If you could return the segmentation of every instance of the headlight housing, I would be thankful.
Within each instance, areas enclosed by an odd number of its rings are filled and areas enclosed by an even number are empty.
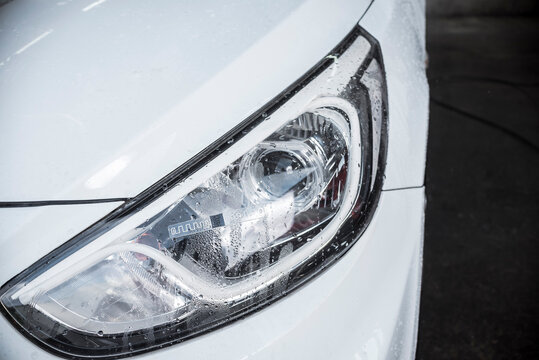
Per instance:
[[[137,197],[51,253],[2,287],[0,294],[3,312],[24,334],[50,351],[69,357],[114,357],[130,355],[181,341],[229,322],[266,305],[296,288],[334,262],[360,237],[372,215],[381,189],[386,151],[385,83],[379,47],[369,35],[357,26],[335,50],[292,87],[201,154]]]

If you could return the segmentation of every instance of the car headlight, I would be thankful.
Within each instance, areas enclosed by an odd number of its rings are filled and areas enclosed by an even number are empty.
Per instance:
[[[358,27],[327,57],[291,88],[194,159],[130,202],[119,208],[100,222],[78,235],[6,284],[0,292],[4,314],[26,335],[50,351],[67,356],[90,357],[116,357],[148,350],[181,341],[226,323],[266,305],[296,288],[335,261],[359,238],[373,213],[380,192],[386,151],[385,125],[385,86],[380,51],[375,41]]]

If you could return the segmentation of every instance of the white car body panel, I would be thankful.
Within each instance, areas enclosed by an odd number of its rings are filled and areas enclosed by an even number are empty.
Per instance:
[[[2,27],[8,30],[0,32],[0,158],[0,201],[13,201],[134,197],[205,148],[293,83],[337,45],[354,26],[369,4],[370,0],[243,1],[206,1],[189,3],[166,0],[151,2],[136,0],[130,2],[128,11],[123,3],[107,1],[84,12],[93,1],[71,2],[60,6],[55,2],[31,2],[15,1],[4,5]]]
[[[289,1],[252,3],[222,2],[189,7],[173,1],[132,4],[129,12],[113,1],[105,2],[85,11],[92,2],[75,2],[58,5],[54,2],[26,3],[19,1],[6,4],[2,21],[4,30],[0,36],[0,167],[4,171],[0,181],[0,201],[25,201],[133,197],[192,157],[250,115],[296,80],[321,59],[349,32],[368,6],[369,1],[332,1],[307,0],[297,4]],[[422,185],[425,144],[416,139],[418,133],[426,134],[426,95],[398,103],[390,90],[391,137],[397,139],[390,151],[385,189]],[[424,29],[413,39],[405,38],[413,32],[399,32],[378,23],[384,18],[370,14],[364,22],[373,34],[400,38],[384,57],[385,61],[398,60],[401,66],[389,78],[388,85],[408,97],[425,92],[426,80],[419,85],[424,89],[409,89],[417,84],[406,77],[415,77],[424,65],[413,52],[423,52]],[[402,20],[424,25],[424,20],[399,15],[392,24]],[[387,1],[383,7],[387,13],[399,2]],[[401,10],[416,6],[416,2],[405,2]],[[253,21],[254,14],[267,14]],[[21,24],[20,16],[28,18]]]
[[[250,2],[204,2],[204,6],[170,1],[131,3],[129,14],[115,1],[98,1],[26,3],[18,0],[3,6],[15,8],[9,18],[2,18],[2,27],[18,31],[13,38],[3,30],[0,35],[0,201],[20,201],[133,197],[201,151],[293,83],[341,41],[369,7],[368,0]],[[428,86],[425,79],[424,0],[375,0],[359,23],[381,44],[388,88],[389,145],[384,189],[417,188],[383,192],[375,217],[362,238],[341,259],[314,280],[255,314],[186,342],[135,357],[141,359],[199,358],[246,359],[348,358],[353,359],[406,359],[414,357],[423,232],[424,194],[423,186],[428,118]],[[1,246],[0,269],[2,284],[115,208],[119,203],[0,209]],[[0,359],[58,359],[28,341],[0,315]],[[39,229],[40,241],[29,241],[28,226]],[[16,18],[27,17],[26,23],[11,28]],[[132,62],[114,54],[138,55]],[[26,12],[34,7],[41,7],[38,17]],[[231,41],[223,46],[210,40]],[[156,42],[155,33],[163,33]],[[219,29],[228,33],[216,35]]]
[[[426,65],[425,36],[425,2],[421,0],[382,1],[376,0],[359,24],[380,42],[385,66],[388,94],[389,129],[388,134],[388,155],[384,189],[395,189],[416,186],[422,186],[424,182],[428,125],[429,92],[425,69]]]

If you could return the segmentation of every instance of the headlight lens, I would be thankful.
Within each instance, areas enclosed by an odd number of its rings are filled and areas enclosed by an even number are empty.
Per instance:
[[[5,313],[26,335],[52,351],[70,356],[91,357],[121,356],[181,341],[259,308],[282,296],[319,272],[345,252],[348,246],[357,240],[372,214],[380,189],[385,155],[384,82],[378,47],[372,38],[357,28],[300,83],[238,129],[215,151],[206,156],[204,166],[192,165],[197,171],[180,170],[165,179],[160,187],[148,190],[153,198],[140,197],[97,225],[85,231],[12,280],[2,288],[0,299]]]

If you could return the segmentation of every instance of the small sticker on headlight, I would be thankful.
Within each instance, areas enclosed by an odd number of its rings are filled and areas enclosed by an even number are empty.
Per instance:
[[[225,225],[223,214],[219,214],[208,217],[205,217],[191,220],[167,226],[170,238],[176,238],[191,235],[213,229],[214,228],[226,226]]]

